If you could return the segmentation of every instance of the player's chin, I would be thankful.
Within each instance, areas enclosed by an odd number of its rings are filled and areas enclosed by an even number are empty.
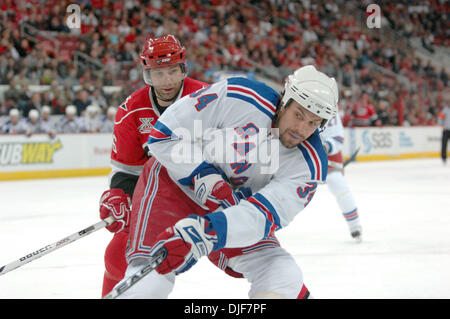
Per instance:
[[[280,139],[281,144],[285,147],[289,149],[297,147],[303,140],[304,139],[289,137],[287,134],[283,134],[283,135]]]
[[[295,143],[294,141],[290,140],[285,140],[281,139],[281,144],[285,147],[289,149],[297,147],[301,142],[297,142]]]
[[[175,93],[167,93],[159,92],[157,95],[157,97],[165,101],[169,101],[174,100],[177,94]]]

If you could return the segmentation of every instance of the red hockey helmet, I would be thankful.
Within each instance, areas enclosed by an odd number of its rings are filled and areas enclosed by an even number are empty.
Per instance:
[[[169,67],[177,65],[180,65],[181,71],[178,75],[171,76],[164,81],[173,83],[180,82],[187,76],[187,69],[185,63],[186,56],[185,49],[174,35],[167,35],[157,38],[148,38],[146,41],[140,56],[143,69],[144,80],[147,85],[157,86],[162,82],[157,80],[153,81],[152,79],[150,70],[153,69]]]
[[[144,69],[156,68],[169,66],[181,63],[184,67],[186,55],[184,46],[182,46],[175,36],[171,35],[167,35],[162,37],[156,38],[148,38],[145,43],[140,57],[141,59],[141,63]]]

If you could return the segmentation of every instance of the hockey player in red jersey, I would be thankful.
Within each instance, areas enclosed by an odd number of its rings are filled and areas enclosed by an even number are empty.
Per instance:
[[[103,193],[100,200],[100,217],[103,219],[109,216],[120,217],[120,222],[116,222],[106,228],[115,234],[105,251],[105,269],[102,292],[102,296],[106,295],[123,277],[127,266],[125,259],[125,251],[128,239],[128,214],[130,210],[132,196],[139,176],[145,163],[149,157],[147,151],[147,142],[149,134],[154,124],[167,107],[177,100],[203,87],[208,84],[187,77],[186,58],[186,50],[172,34],[157,38],[150,38],[146,40],[140,57],[143,70],[143,78],[147,85],[131,94],[119,107],[115,119],[111,157],[112,170],[109,177],[109,183],[110,189]]]

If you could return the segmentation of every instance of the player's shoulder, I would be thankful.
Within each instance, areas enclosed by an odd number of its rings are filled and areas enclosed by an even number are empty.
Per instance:
[[[319,135],[319,131],[317,129],[310,137],[298,145],[297,147],[300,151],[308,167],[311,176],[311,180],[315,180],[319,182],[325,182],[327,175],[328,161],[328,157],[322,145],[322,141]]]
[[[198,90],[206,86],[209,86],[209,84],[189,77],[186,77],[184,80],[183,91],[183,96],[189,94]]]
[[[266,83],[252,79],[240,77],[233,77],[228,79],[227,80],[227,85],[229,92],[230,90],[236,93],[244,93],[246,92],[251,94],[255,94],[271,104],[276,107],[279,99],[281,95],[268,85]]]
[[[118,111],[123,111],[127,112],[137,109],[135,108],[146,107],[151,107],[150,94],[150,86],[146,86],[142,88],[137,90],[129,95],[118,108]]]

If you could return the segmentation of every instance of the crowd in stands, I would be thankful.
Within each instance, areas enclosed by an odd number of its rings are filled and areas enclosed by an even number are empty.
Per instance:
[[[51,107],[47,105],[29,110],[27,117],[22,117],[18,108],[10,108],[7,119],[0,123],[0,134],[24,134],[28,136],[35,134],[47,134],[52,138],[61,133],[112,133],[113,129],[115,116],[117,109],[112,106],[107,109],[105,116],[101,112],[101,108],[96,105],[92,104],[87,107],[82,116],[77,116],[77,107],[74,105],[67,105],[64,114],[59,116],[51,115]]]
[[[146,37],[172,33],[186,46],[189,76],[207,82],[213,81],[209,71],[217,70],[250,71],[263,75],[281,84],[286,76],[301,65],[312,64],[338,80],[341,94],[340,105],[345,126],[435,125],[438,111],[449,104],[448,71],[417,58],[407,44],[385,40],[383,31],[371,32],[355,18],[355,12],[364,13],[369,1],[320,0],[310,1],[269,0],[265,1],[207,0],[168,1],[164,0],[80,0],[81,29],[69,29],[66,23],[66,7],[74,1],[4,0],[0,6],[0,84],[9,85],[0,108],[0,115],[8,115],[11,109],[17,109],[21,117],[28,119],[29,112],[41,105],[49,105],[52,114],[66,114],[67,105],[75,105],[77,118],[85,116],[87,105],[98,105],[101,114],[105,116],[108,106],[119,106],[127,95],[143,85],[138,56]],[[383,1],[381,8],[387,24],[383,26],[405,38],[418,38],[431,53],[436,45],[448,47],[449,3],[441,0],[403,1]],[[103,68],[94,63],[75,63],[74,52],[97,59]],[[103,90],[104,86],[119,86],[123,89],[107,95]],[[59,41],[58,50],[42,37],[46,35]],[[37,41],[27,36],[22,28],[23,23],[34,28],[29,32]],[[47,85],[48,90],[32,92],[31,85]]]

